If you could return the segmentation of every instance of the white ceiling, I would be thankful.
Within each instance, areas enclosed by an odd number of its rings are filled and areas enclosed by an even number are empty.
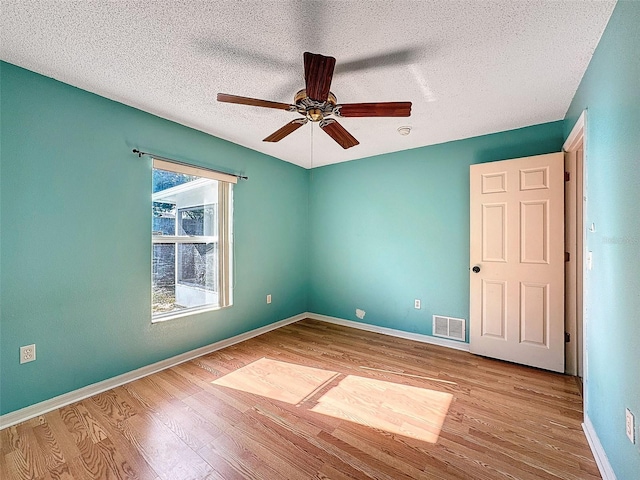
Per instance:
[[[2,0],[0,8],[0,59],[137,108],[308,168],[558,120],[563,118],[614,7],[615,0],[568,0],[300,1],[236,1],[218,0],[94,1]],[[216,102],[218,92],[291,103],[295,92],[304,86],[302,53],[306,51],[336,57],[337,64],[331,88],[340,103],[388,101],[412,101],[413,106],[411,118],[346,118],[339,121],[361,144],[345,151],[315,125],[307,124],[278,143],[266,143],[261,140],[297,116],[285,111]],[[410,136],[400,136],[395,129],[403,125],[413,126]]]

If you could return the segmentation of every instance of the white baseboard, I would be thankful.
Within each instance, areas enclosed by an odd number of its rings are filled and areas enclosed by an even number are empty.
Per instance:
[[[603,480],[616,480],[615,474],[609,462],[608,458],[602,445],[588,416],[585,414],[584,422],[582,425],[584,431],[588,442]]]
[[[423,343],[431,344],[468,352],[470,344],[431,336],[422,334],[414,333],[363,323],[333,317],[314,313],[306,313],[307,318],[308,318],[358,329],[387,335],[411,340]]]
[[[97,394],[196,358],[266,333],[281,327],[307,318],[307,314],[303,313],[241,334],[152,364],[81,388],[24,408],[0,416],[0,429],[3,429]]]

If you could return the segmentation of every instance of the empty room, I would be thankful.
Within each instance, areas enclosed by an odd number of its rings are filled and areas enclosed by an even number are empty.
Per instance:
[[[0,5],[0,479],[51,479],[397,479],[640,480],[640,56],[640,0],[425,0],[109,1],[1,0]]]

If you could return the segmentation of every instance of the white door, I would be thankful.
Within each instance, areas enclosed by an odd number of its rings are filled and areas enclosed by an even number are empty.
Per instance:
[[[564,155],[559,153],[511,160],[472,165],[470,171],[470,352],[477,354],[564,373]]]

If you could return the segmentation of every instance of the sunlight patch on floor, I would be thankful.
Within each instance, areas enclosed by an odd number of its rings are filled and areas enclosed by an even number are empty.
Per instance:
[[[370,427],[432,443],[437,441],[452,399],[451,394],[418,387],[404,385],[380,380],[348,375],[326,393],[319,398],[317,405],[310,409],[315,412],[347,420]]]
[[[298,404],[310,396],[321,387],[339,375],[337,372],[292,364],[284,362],[263,358],[251,363],[212,382],[213,384],[231,388],[285,402],[291,404]]]
[[[432,443],[437,441],[453,397],[450,393],[351,375],[342,375],[333,371],[298,365],[266,358],[262,358],[216,380],[211,383],[307,408],[314,412],[350,421],[362,425]]]

